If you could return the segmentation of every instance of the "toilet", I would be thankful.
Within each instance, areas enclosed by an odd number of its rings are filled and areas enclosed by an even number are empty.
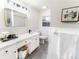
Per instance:
[[[39,35],[40,40],[40,44],[45,44],[45,42],[48,42],[48,29],[47,28],[43,28],[40,33],[40,37]]]
[[[45,41],[47,41],[48,37],[46,36],[40,36],[40,44],[45,44]]]

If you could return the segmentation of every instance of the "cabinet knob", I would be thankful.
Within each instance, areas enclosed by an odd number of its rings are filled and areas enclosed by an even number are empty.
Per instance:
[[[8,50],[4,51],[7,53],[8,53]]]
[[[13,52],[16,53],[16,51]]]

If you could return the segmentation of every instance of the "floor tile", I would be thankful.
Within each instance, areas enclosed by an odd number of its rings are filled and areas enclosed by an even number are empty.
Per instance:
[[[40,45],[40,47],[35,50],[35,51],[30,55],[25,59],[46,59],[47,55],[48,44],[43,44],[45,45]]]

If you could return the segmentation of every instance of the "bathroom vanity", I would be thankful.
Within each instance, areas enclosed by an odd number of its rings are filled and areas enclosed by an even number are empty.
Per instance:
[[[30,33],[23,34],[19,34],[17,39],[16,37],[16,39],[4,42],[1,42],[0,45],[0,59],[18,59],[18,49],[23,46],[26,45],[27,45],[28,49],[28,53],[31,54],[35,49],[39,47],[39,33],[33,32],[35,33],[33,33],[28,34]]]

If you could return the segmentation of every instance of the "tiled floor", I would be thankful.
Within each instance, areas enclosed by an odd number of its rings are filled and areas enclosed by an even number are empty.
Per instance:
[[[40,48],[36,49],[36,51],[34,51],[31,55],[26,58],[27,59],[46,59],[47,55],[47,52],[48,44],[43,44],[45,45],[40,45]]]

